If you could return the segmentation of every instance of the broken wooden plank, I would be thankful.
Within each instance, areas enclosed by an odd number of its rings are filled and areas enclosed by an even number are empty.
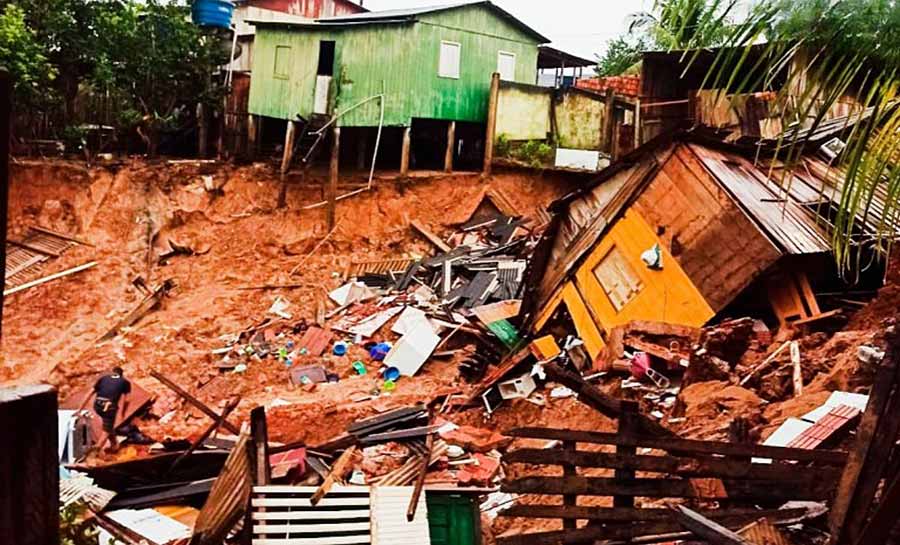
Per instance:
[[[549,380],[556,382],[571,389],[578,394],[577,399],[605,415],[617,419],[622,413],[622,404],[620,400],[607,395],[593,385],[587,382],[578,374],[552,363],[544,364],[544,369]],[[646,433],[666,437],[674,437],[673,433],[658,423],[651,420],[641,413],[635,416],[639,421],[642,430]]]
[[[7,242],[11,244],[28,250],[33,252],[42,254],[47,255],[53,257],[60,257],[61,254],[48,248],[46,248],[31,244],[26,241],[22,241],[17,239],[7,238]]]
[[[842,309],[835,309],[821,313],[805,318],[793,321],[791,323],[792,326],[808,325],[808,324],[825,319],[837,316],[843,313]]]
[[[177,458],[174,461],[169,468],[169,472],[175,469],[182,461],[188,457],[214,433],[224,422],[228,416],[238,405],[240,401],[240,396],[236,396],[228,402],[220,415],[214,421],[196,440],[192,442],[188,449]]]
[[[791,345],[791,341],[786,341],[781,345],[771,354],[764,359],[761,363],[756,366],[740,381],[739,385],[744,386],[752,377],[772,363],[774,360],[783,350]]]
[[[722,545],[751,545],[748,541],[744,540],[741,536],[725,527],[684,506],[676,506],[673,510],[677,520],[685,529],[689,530],[701,538],[713,544]]]
[[[520,494],[643,497],[666,498],[682,498],[754,501],[790,501],[799,500],[819,501],[829,499],[834,491],[832,483],[811,479],[804,483],[794,482],[787,488],[779,480],[761,481],[729,481],[726,486],[704,487],[690,479],[666,478],[636,478],[627,482],[605,477],[563,476],[534,476],[519,478],[503,483],[501,491]]]
[[[159,285],[149,294],[130,312],[100,338],[98,342],[113,338],[119,334],[122,329],[131,326],[156,307],[175,285],[173,279],[168,279]]]
[[[28,229],[41,233],[86,246],[94,247],[94,244],[86,240],[70,235],[51,230],[47,228],[39,226],[30,226]]]
[[[413,522],[417,508],[424,484],[425,479],[432,456],[434,444],[434,433],[430,433],[426,438],[425,449],[418,472],[414,487],[411,495],[406,514],[407,521]]]
[[[792,460],[808,462],[815,462],[825,465],[843,466],[847,459],[847,453],[840,451],[815,450],[759,445],[750,445],[722,442],[646,436],[622,437],[615,433],[545,428],[524,427],[507,430],[504,435],[530,438],[614,445],[620,444],[677,452],[685,454],[715,454],[729,456],[770,458],[778,460]]]
[[[790,352],[792,368],[793,395],[795,398],[802,395],[803,391],[803,382],[799,343],[796,341],[791,341]]]
[[[4,298],[5,297],[32,287],[45,283],[73,274],[90,269],[96,266],[99,262],[92,261],[51,275],[34,280],[6,290],[3,293]]]
[[[340,481],[350,463],[356,450],[356,446],[354,445],[346,449],[337,460],[332,467],[328,475],[310,498],[310,503],[314,506],[318,504],[325,496],[336,481]]]
[[[217,421],[220,415],[166,377],[157,371],[151,370],[149,374],[154,378],[183,398],[212,419]],[[226,420],[222,421],[222,427],[234,434],[239,434],[241,430]]]
[[[417,220],[413,220],[409,223],[416,231],[437,248],[443,252],[449,252],[453,249],[439,237]]]
[[[507,452],[503,457],[504,463],[522,463],[552,465],[561,465],[570,464],[578,467],[616,469],[626,469],[691,477],[709,477],[757,480],[810,480],[810,473],[798,472],[795,464],[759,463],[753,464],[748,460],[706,457],[698,459],[671,456],[629,455],[579,450],[570,451],[555,449],[532,449],[524,448]],[[817,479],[826,479],[836,484],[841,470],[834,468],[818,468],[813,476]]]

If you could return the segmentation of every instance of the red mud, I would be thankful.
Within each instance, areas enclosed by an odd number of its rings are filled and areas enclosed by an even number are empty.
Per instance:
[[[403,188],[393,182],[377,182],[373,191],[338,202],[336,230],[309,255],[325,236],[324,209],[301,210],[304,205],[321,200],[321,184],[316,180],[290,186],[287,210],[276,210],[279,183],[269,168],[259,164],[248,167],[180,165],[134,161],[114,171],[102,168],[87,170],[77,164],[36,162],[14,166],[11,177],[9,226],[12,237],[36,223],[82,237],[96,246],[77,246],[44,267],[47,274],[94,260],[101,262],[97,268],[9,296],[4,309],[0,383],[48,381],[59,387],[61,400],[92,381],[94,374],[121,364],[127,376],[158,397],[153,412],[161,417],[183,402],[149,375],[150,369],[162,372],[212,406],[220,406],[231,394],[243,397],[231,420],[244,421],[251,407],[281,399],[291,404],[271,410],[269,428],[274,440],[306,440],[312,443],[335,436],[353,419],[393,406],[425,401],[448,389],[464,389],[453,361],[432,361],[414,378],[401,381],[392,396],[356,404],[350,399],[375,387],[373,375],[351,378],[350,358],[322,358],[322,365],[346,379],[336,384],[320,384],[313,393],[290,387],[284,367],[272,358],[253,363],[245,374],[219,374],[211,350],[225,345],[219,338],[259,322],[278,295],[290,301],[293,318],[314,318],[316,296],[343,283],[339,276],[350,261],[429,255],[433,248],[410,230],[409,222],[417,219],[444,237],[468,217],[487,188],[499,189],[527,216],[574,188],[570,180],[556,176],[499,172],[487,183],[477,175],[444,175],[427,179],[414,179]],[[97,340],[143,298],[130,281],[140,274],[152,286],[172,277],[178,285],[160,307],[119,337],[98,344]],[[145,422],[142,427],[150,436],[194,434],[209,421],[184,409],[158,427]],[[206,254],[173,257],[165,265],[156,265],[156,258],[170,239]],[[296,289],[240,290],[256,284],[305,284]],[[205,191],[202,175],[211,175],[222,195]],[[157,232],[153,254],[148,261],[148,233]]]

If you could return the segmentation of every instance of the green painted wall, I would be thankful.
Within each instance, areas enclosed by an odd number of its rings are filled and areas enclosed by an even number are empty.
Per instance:
[[[385,93],[385,126],[408,126],[414,117],[420,118],[483,122],[486,114],[491,74],[497,70],[498,51],[514,53],[516,57],[516,82],[533,83],[536,75],[537,41],[481,5],[464,8],[424,15],[416,23],[369,25],[321,30],[317,29],[259,26],[256,32],[249,107],[250,113],[284,119],[293,118],[297,113],[306,118],[312,111],[320,40],[336,41],[335,78],[332,87],[333,102],[339,112],[375,94]],[[461,45],[460,79],[450,79],[437,76],[441,40],[456,42]],[[338,122],[342,126],[377,126],[381,107],[377,100],[351,111]],[[289,71],[286,78],[275,75],[276,51],[280,45],[279,67],[286,47],[290,47]]]
[[[562,94],[555,107],[557,130],[556,138],[558,146],[564,148],[591,150],[600,150],[602,140],[603,122],[605,114],[605,103],[603,97],[570,89]]]
[[[533,86],[525,86],[501,84],[498,104],[496,134],[498,138],[502,136],[511,141],[524,140],[546,140],[551,130],[550,111],[553,89]]]

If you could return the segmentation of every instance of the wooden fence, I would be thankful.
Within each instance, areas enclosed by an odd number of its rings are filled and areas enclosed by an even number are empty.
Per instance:
[[[562,467],[562,476],[527,476],[505,481],[501,490],[516,494],[562,496],[562,503],[529,503],[523,500],[502,512],[502,516],[563,520],[563,530],[510,536],[498,539],[501,545],[532,545],[580,543],[603,539],[626,539],[684,531],[670,509],[635,507],[635,497],[685,499],[695,502],[719,502],[721,509],[700,510],[701,514],[728,528],[738,528],[763,517],[774,523],[803,515],[803,510],[777,510],[779,505],[792,500],[823,501],[833,495],[848,455],[843,451],[810,450],[654,436],[641,432],[636,413],[622,412],[617,433],[541,428],[518,428],[506,432],[512,437],[561,441],[561,448],[522,448],[510,451],[504,457],[504,462]],[[579,506],[579,497],[611,497],[613,507]],[[606,477],[587,476],[584,469],[614,469],[614,475]],[[579,445],[601,445],[615,448],[614,452],[580,449]],[[638,454],[638,448],[659,450],[666,454]],[[578,520],[589,521],[579,528]],[[768,507],[761,510],[752,506]]]

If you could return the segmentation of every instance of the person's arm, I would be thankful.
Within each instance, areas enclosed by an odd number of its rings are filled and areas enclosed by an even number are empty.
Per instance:
[[[83,411],[89,402],[94,396],[96,391],[92,388],[85,396],[82,402],[78,408],[76,413]]]

